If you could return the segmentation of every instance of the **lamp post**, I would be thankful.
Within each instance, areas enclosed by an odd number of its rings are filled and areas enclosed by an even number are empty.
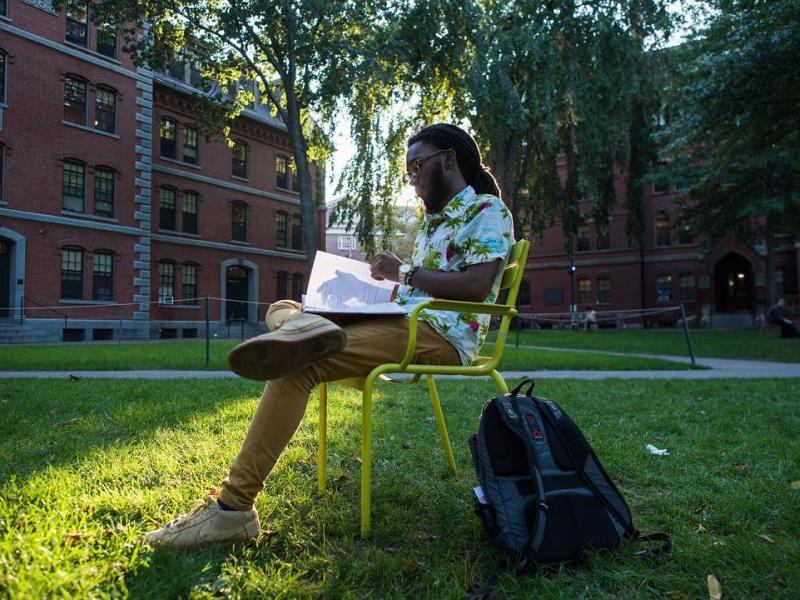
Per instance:
[[[570,325],[574,330],[575,322],[575,314],[576,308],[575,304],[574,283],[574,279],[576,268],[573,257],[570,257],[569,275],[570,295]]]

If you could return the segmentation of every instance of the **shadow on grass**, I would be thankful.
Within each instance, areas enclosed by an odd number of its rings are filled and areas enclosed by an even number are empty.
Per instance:
[[[260,396],[261,384],[239,380],[213,380],[170,382],[127,380],[4,380],[0,391],[0,478],[7,479],[14,474],[18,480],[43,469],[73,463],[92,452],[138,443],[146,439],[158,430],[182,428],[198,417],[213,414],[235,402]]]

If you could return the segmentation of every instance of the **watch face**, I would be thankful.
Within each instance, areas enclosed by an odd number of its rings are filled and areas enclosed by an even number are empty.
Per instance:
[[[406,263],[402,264],[401,264],[399,268],[399,272],[401,275],[404,274],[408,273],[411,269],[411,265]]]

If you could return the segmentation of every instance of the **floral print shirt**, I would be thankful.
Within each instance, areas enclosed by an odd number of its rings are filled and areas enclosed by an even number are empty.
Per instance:
[[[411,264],[427,270],[448,271],[462,271],[472,265],[498,260],[498,270],[490,292],[484,301],[487,305],[494,303],[498,295],[504,267],[514,242],[512,216],[500,199],[492,195],[478,195],[471,186],[467,186],[447,203],[440,212],[426,215],[417,237]],[[444,311],[423,310],[419,317],[449,341],[458,350],[463,365],[469,365],[477,355],[489,329],[490,315]],[[410,313],[417,304],[431,298],[426,292],[401,284],[395,301]]]

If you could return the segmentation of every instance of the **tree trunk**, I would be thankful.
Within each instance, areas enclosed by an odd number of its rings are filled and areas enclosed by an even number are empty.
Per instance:
[[[293,81],[291,85],[284,84],[287,103],[288,128],[299,181],[301,209],[301,218],[304,247],[309,275],[319,245],[317,230],[317,211],[313,198],[311,173],[307,153],[307,143],[304,136],[300,119],[300,111],[294,90]]]

